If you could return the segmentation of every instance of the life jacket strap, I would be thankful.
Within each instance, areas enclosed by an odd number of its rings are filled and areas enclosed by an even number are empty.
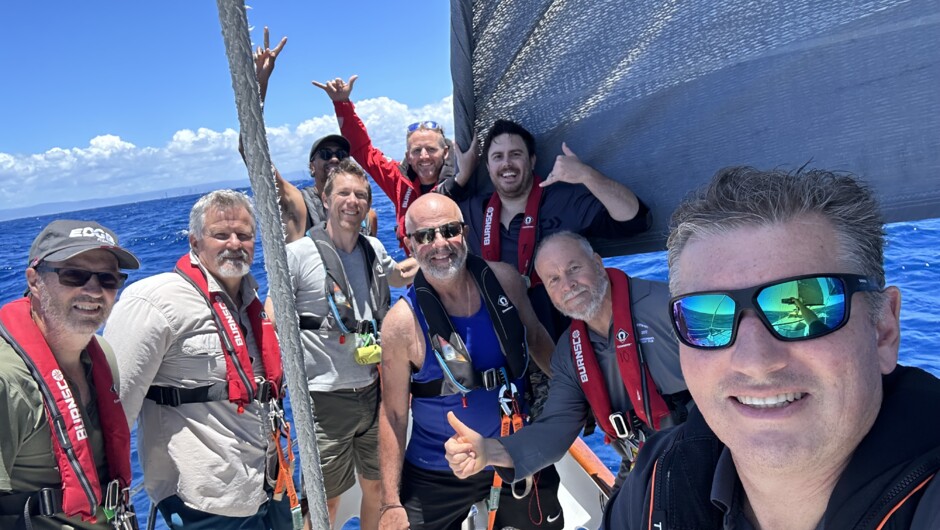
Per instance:
[[[438,378],[438,379],[422,382],[411,381],[411,393],[413,397],[423,398],[440,396],[444,382],[444,378]],[[480,381],[479,387],[488,391],[496,390],[500,384],[500,371],[505,369],[499,368],[491,368],[481,372],[474,372]]]
[[[217,401],[229,401],[228,382],[219,382],[206,386],[191,388],[184,388],[161,386],[150,386],[145,397],[159,405],[177,407],[183,404],[212,402]],[[273,384],[270,380],[257,381],[257,389],[256,398],[259,402],[264,403],[271,401],[275,396]]]
[[[300,329],[317,331],[321,328],[326,319],[305,313],[299,315],[299,325]],[[378,335],[377,322],[373,319],[356,321],[354,329],[346,329],[349,333]],[[342,323],[342,320],[337,317],[337,321],[339,325],[345,327]]]
[[[26,518],[36,516],[51,516],[62,512],[62,503],[63,491],[58,488],[44,488],[37,491],[0,495],[0,516],[22,516]],[[24,524],[22,518],[20,524]]]

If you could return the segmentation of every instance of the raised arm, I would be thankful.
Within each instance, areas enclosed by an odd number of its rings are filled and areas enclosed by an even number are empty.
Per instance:
[[[551,357],[554,345],[550,335],[538,319],[527,295],[525,284],[522,277],[515,268],[505,263],[487,261],[488,265],[493,271],[511,302],[516,306],[521,320],[526,330],[526,340],[531,357],[545,374],[551,377],[552,373],[551,362]]]
[[[306,228],[307,209],[300,190],[281,176],[277,168],[272,167],[275,176],[282,222],[285,227],[285,243],[289,243],[303,236]],[[274,49],[270,48],[269,41],[269,28],[265,25],[263,45],[258,47],[253,55],[256,69],[256,76],[259,84],[261,107],[264,108],[269,81],[274,69],[277,58],[283,49],[287,41],[287,36],[283,37]],[[239,139],[239,152],[247,165],[247,161],[242,138],[240,134]]]
[[[398,288],[405,287],[411,284],[415,275],[420,268],[415,258],[409,257],[395,264],[389,276],[388,280],[390,286]]]
[[[388,197],[395,203],[397,199],[397,187],[400,180],[406,179],[399,169],[399,163],[385,156],[383,152],[373,145],[364,124],[355,112],[354,104],[350,101],[350,96],[358,76],[352,75],[347,82],[340,78],[324,82],[312,81],[313,85],[323,90],[333,103],[341,135],[350,142],[350,154],[374,180]]]
[[[580,160],[576,154],[564,142],[562,146],[563,154],[557,156],[552,170],[540,186],[546,187],[558,182],[564,182],[585,185],[592,195],[598,199],[615,221],[627,221],[633,219],[639,211],[640,207],[638,198],[631,190],[622,184],[606,176]]]
[[[383,322],[382,331],[383,347],[381,369],[382,395],[379,416],[379,457],[382,488],[382,505],[388,507],[380,514],[379,529],[408,529],[408,522],[405,510],[400,507],[399,487],[404,456],[410,401],[410,379],[412,366],[420,367],[423,362],[424,342],[423,333],[415,316],[407,302],[400,300],[391,309]]]

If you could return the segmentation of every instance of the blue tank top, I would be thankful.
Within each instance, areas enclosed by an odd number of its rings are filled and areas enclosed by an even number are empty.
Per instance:
[[[423,469],[451,471],[444,455],[444,444],[455,432],[447,421],[447,412],[452,411],[464,423],[485,437],[500,437],[500,420],[498,390],[477,389],[466,394],[466,408],[461,394],[423,398],[413,397],[411,401],[412,420],[412,432],[404,457],[412,464]],[[450,317],[454,327],[465,343],[475,370],[479,371],[506,366],[505,359],[501,351],[497,337],[485,305],[481,298],[480,310],[470,317]],[[411,377],[415,382],[425,382],[443,378],[443,373],[427,339],[428,328],[423,314],[417,306],[414,289],[410,287],[405,298],[412,307],[425,335],[425,360],[420,370]],[[521,395],[525,391],[521,377],[515,383]]]

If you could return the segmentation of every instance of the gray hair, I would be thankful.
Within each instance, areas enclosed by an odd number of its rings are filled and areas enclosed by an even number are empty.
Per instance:
[[[761,171],[754,168],[741,166],[721,169],[713,178],[711,183],[685,200],[673,214],[667,243],[672,295],[677,295],[678,259],[688,242],[697,237],[719,235],[740,228],[783,223],[809,215],[819,215],[832,224],[838,239],[837,258],[854,272],[870,277],[884,287],[884,255],[885,233],[879,207],[871,189],[850,173],[825,171],[816,169],[787,172],[779,170]],[[881,293],[868,293],[872,295],[872,316],[878,315],[885,298]]]
[[[577,243],[588,257],[593,257],[595,252],[590,243],[585,237],[574,232],[565,230],[565,231],[556,232],[546,237],[539,243],[534,256],[533,262],[537,261],[539,256],[543,249],[550,243],[557,240],[566,239]]]
[[[251,218],[253,227],[257,226],[257,220],[251,199],[244,193],[229,189],[213,191],[199,198],[190,211],[189,222],[189,233],[198,240],[202,240],[205,223],[206,212],[211,208],[225,211],[237,208],[244,208]]]

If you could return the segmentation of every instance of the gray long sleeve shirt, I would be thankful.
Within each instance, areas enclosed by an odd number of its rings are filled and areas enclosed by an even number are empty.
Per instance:
[[[505,481],[514,481],[524,478],[561,459],[578,435],[588,417],[590,406],[580,384],[570,350],[569,331],[565,331],[559,339],[552,356],[553,376],[544,410],[535,422],[509,437],[499,439],[513,460],[514,468],[496,468]],[[669,297],[668,286],[662,282],[630,278],[631,305],[640,346],[649,366],[654,381],[661,394],[672,394],[686,389],[679,362],[678,345],[668,318],[667,308]],[[613,410],[623,412],[632,410],[632,404],[622,381],[614,350],[613,324],[605,337],[589,330],[589,337],[602,372]]]

